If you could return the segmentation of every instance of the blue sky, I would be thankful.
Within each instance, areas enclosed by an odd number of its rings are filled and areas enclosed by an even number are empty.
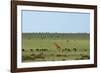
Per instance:
[[[51,11],[53,12],[39,11],[30,11],[22,10],[22,31],[23,33],[34,32],[53,32],[68,33],[77,33],[81,32],[79,33],[85,33],[83,32],[89,33],[90,31],[90,14],[88,13],[83,13],[67,12],[55,12]]]

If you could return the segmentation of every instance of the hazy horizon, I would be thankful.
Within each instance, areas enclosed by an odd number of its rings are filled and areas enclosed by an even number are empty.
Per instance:
[[[64,32],[21,32],[24,33],[66,33]],[[88,32],[67,32],[70,33],[83,33],[90,34]]]

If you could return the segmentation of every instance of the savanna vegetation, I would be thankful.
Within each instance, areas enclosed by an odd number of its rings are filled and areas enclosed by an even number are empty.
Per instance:
[[[29,62],[33,61],[31,62],[38,61],[59,61],[74,60],[85,60],[90,58],[90,51],[89,53],[90,48],[89,45],[90,47],[89,43],[90,45],[89,41],[90,41],[89,37],[89,33],[22,33],[22,61],[25,62]]]

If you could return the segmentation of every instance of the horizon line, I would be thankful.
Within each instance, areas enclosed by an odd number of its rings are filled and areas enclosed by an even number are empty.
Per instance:
[[[24,33],[91,33],[89,32],[21,32]]]

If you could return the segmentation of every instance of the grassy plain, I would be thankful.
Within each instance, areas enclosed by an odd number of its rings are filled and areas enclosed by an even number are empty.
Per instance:
[[[89,34],[87,33],[23,33],[22,36],[23,34],[22,41],[22,61],[25,62],[43,61],[58,61],[73,60],[82,60],[89,59],[90,57],[90,52],[89,52],[90,50],[89,43],[90,45],[89,40]],[[56,42],[56,46],[55,44]]]

